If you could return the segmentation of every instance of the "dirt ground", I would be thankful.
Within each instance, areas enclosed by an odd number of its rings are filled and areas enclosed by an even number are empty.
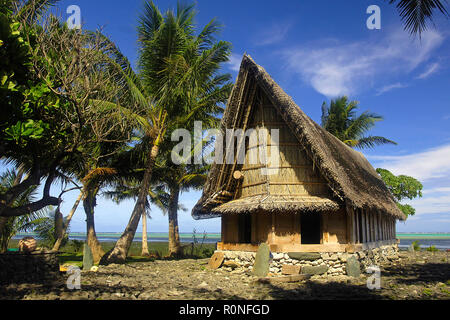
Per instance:
[[[450,299],[450,268],[448,252],[411,252],[401,251],[399,262],[381,265],[381,290],[370,290],[367,286],[367,279],[372,274],[362,274],[360,278],[352,278],[344,276],[326,278],[317,276],[300,282],[275,284],[257,282],[258,278],[242,270],[237,269],[231,272],[220,269],[210,270],[207,266],[208,259],[194,260],[190,259],[178,260],[158,260],[151,262],[139,262],[121,265],[100,266],[97,272],[81,272],[81,290],[69,290],[66,286],[67,274],[62,274],[60,279],[50,283],[24,284],[12,284],[0,287],[0,299],[49,300],[66,300],[79,299],[100,300],[123,299],[127,300],[172,299],[180,300],[187,299],[262,299],[266,300],[277,299],[382,299],[433,299],[446,300]]]

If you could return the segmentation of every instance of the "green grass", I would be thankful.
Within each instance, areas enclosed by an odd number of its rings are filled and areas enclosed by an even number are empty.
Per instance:
[[[83,258],[82,247],[81,251],[77,245],[73,246],[72,240],[68,244],[60,249],[61,253],[59,257],[60,264],[76,265],[81,267]],[[209,244],[196,244],[192,249],[192,245],[187,243],[181,243],[184,247],[183,252],[185,258],[209,258],[213,253],[215,249],[215,244],[207,243]],[[154,261],[155,257],[145,257],[141,256],[141,242],[133,242],[128,253],[127,262],[143,262]],[[153,242],[149,241],[149,250],[151,255],[160,257],[164,257],[168,255],[168,242]],[[106,253],[114,247],[115,242],[99,242]],[[8,248],[18,248],[18,240],[11,240]],[[42,245],[38,239],[38,247]]]

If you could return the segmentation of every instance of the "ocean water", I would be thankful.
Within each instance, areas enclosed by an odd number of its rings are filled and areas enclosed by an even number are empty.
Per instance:
[[[404,249],[408,248],[414,241],[418,241],[422,249],[425,249],[433,245],[437,248],[443,250],[450,249],[450,233],[399,233],[396,238],[400,239],[399,248]],[[207,243],[215,243],[220,241],[221,237],[220,233],[207,233],[204,240],[204,234],[200,233],[196,233],[195,236],[196,241]],[[118,240],[122,233],[108,233],[98,232],[97,236],[100,242],[114,242]],[[153,242],[168,242],[168,234],[163,232],[159,233],[148,233],[148,241]],[[180,238],[182,242],[189,243],[194,242],[194,233],[180,233]],[[69,234],[69,240],[80,240],[84,241],[86,238],[86,234],[74,232]],[[20,239],[26,236],[33,236],[37,238],[36,234],[30,233],[20,233],[13,237],[13,239]],[[136,233],[135,237],[133,241],[140,242],[142,238],[142,233]]]
[[[205,239],[203,233],[195,233],[195,238],[198,243],[215,243],[220,241],[221,237],[220,233],[209,233],[205,235]],[[98,232],[97,237],[100,242],[113,242],[117,241],[120,237],[122,233],[106,233]],[[153,242],[168,242],[168,233],[147,233],[148,241]],[[86,233],[77,232],[69,233],[69,240],[79,240],[84,241],[86,238]],[[194,233],[180,233],[180,238],[181,242],[188,242],[186,243],[194,242]],[[32,236],[37,239],[39,238],[36,234],[32,233],[20,233],[15,236],[11,239],[20,239],[26,236]],[[132,241],[139,242],[142,240],[142,233],[137,233]]]

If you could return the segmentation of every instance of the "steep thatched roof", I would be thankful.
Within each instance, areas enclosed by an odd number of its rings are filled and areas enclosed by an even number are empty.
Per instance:
[[[333,199],[293,199],[289,207],[293,210],[298,209],[317,211],[322,210],[335,210],[340,206],[349,206],[356,208],[375,211],[391,215],[398,219],[405,219],[403,213],[399,210],[386,186],[374,169],[361,153],[354,150],[343,143],[325,130],[306,115],[269,75],[265,70],[254,62],[249,56],[244,55],[238,77],[222,120],[221,129],[223,133],[228,128],[232,128],[232,122],[236,117],[236,113],[242,97],[243,85],[249,79],[256,82],[276,108],[281,116],[300,143],[305,149],[328,184],[333,193]],[[246,208],[250,211],[257,209],[274,210],[280,200],[272,199],[267,202],[266,197],[228,201],[224,203],[215,199],[221,199],[223,190],[218,185],[220,171],[225,169],[220,165],[214,164],[211,169],[202,196],[193,209],[192,214],[194,218],[206,218],[216,216],[221,213],[232,212],[231,208],[234,204]],[[232,174],[231,171],[224,174]]]

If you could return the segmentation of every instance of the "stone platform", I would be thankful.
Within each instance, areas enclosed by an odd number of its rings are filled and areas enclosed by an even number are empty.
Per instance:
[[[382,262],[398,260],[398,244],[391,244],[372,249],[368,249],[352,253],[346,252],[290,252],[286,253],[278,252],[272,252],[272,258],[270,262],[269,269],[270,273],[275,274],[295,274],[328,275],[332,276],[343,275],[359,276],[360,272],[366,272],[367,268],[373,265],[378,265]],[[224,261],[222,268],[230,271],[236,268],[243,268],[248,270],[252,270],[255,260],[256,253],[244,251],[218,251],[224,253]]]

